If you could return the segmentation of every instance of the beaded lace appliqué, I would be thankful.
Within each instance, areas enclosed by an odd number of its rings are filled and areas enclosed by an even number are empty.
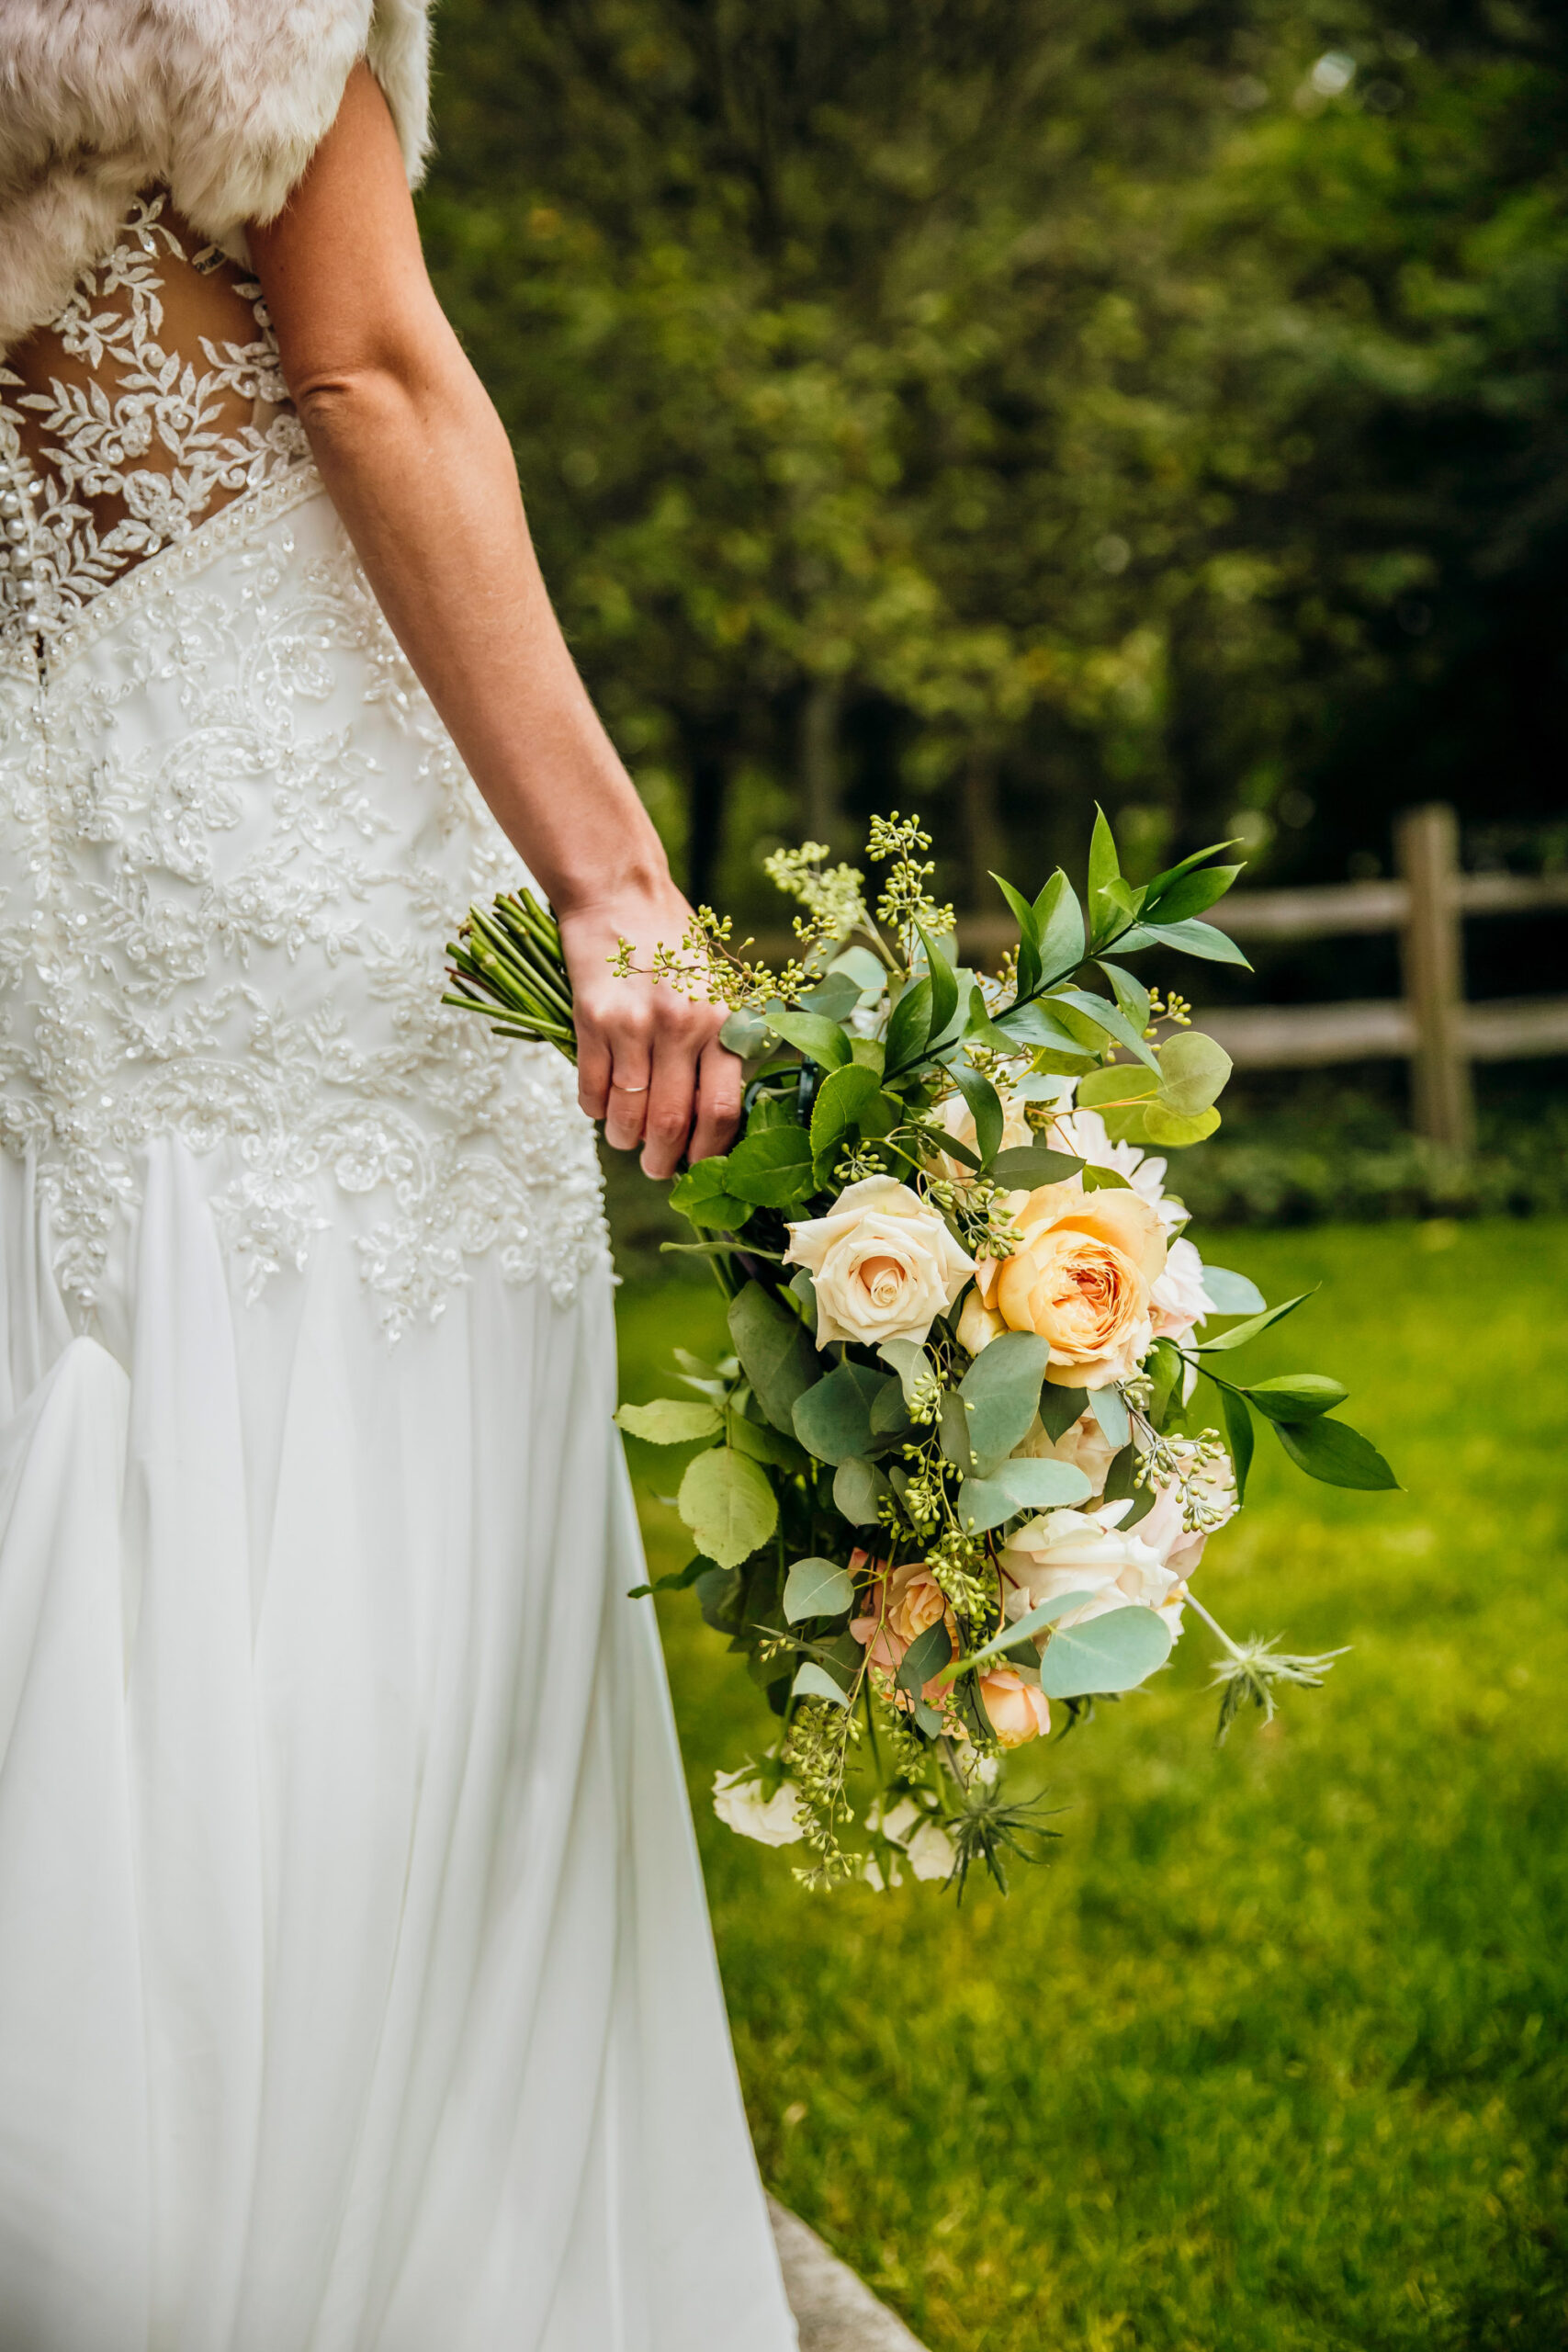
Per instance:
[[[468,900],[512,883],[519,869],[391,635],[329,507],[284,394],[265,312],[252,345],[202,344],[198,361],[159,344],[161,276],[182,248],[162,230],[155,199],[138,207],[114,253],[85,277],[55,331],[105,380],[28,392],[0,373],[0,525],[20,558],[0,578],[0,1148],[33,1158],[50,1212],[57,1280],[85,1313],[98,1295],[117,1218],[138,1193],[137,1153],[159,1133],[226,1156],[213,1214],[253,1298],[283,1266],[304,1266],[320,1232],[344,1218],[388,1335],[438,1313],[476,1257],[493,1252],[509,1280],[543,1279],[562,1300],[606,1253],[592,1137],[558,1056],[500,1044],[438,1001],[446,938]],[[49,463],[29,463],[43,419]],[[236,396],[251,415],[231,432]]]

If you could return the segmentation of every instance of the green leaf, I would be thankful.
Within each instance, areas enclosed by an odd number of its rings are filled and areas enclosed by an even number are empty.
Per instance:
[[[714,1630],[733,1636],[739,1629],[744,1608],[744,1581],[733,1568],[722,1568],[705,1565],[694,1580],[694,1589],[703,1620]]]
[[[1032,911],[1038,930],[1041,976],[1049,986],[1070,975],[1084,958],[1087,944],[1084,916],[1066,874],[1058,868],[1037,896]]]
[[[1248,1473],[1254,1454],[1256,1439],[1251,1415],[1244,1397],[1235,1391],[1225,1389],[1219,1392],[1227,1441],[1231,1453],[1238,1504],[1244,1501]]]
[[[1300,1294],[1279,1306],[1252,1316],[1213,1339],[1195,1343],[1194,1351],[1202,1354],[1233,1349],[1247,1342],[1291,1313],[1314,1293]]]
[[[751,1204],[733,1193],[728,1185],[728,1159],[717,1157],[698,1160],[672,1187],[669,1196],[671,1206],[697,1227],[733,1232],[742,1229],[751,1215]]]
[[[794,1404],[793,1431],[818,1459],[835,1464],[869,1453],[872,1442],[871,1409],[878,1396],[894,1384],[888,1376],[847,1361],[800,1396]]]
[[[1151,999],[1149,990],[1118,965],[1100,959],[1100,967],[1111,982],[1114,999],[1120,1010],[1141,1036],[1149,1024]]]
[[[1112,831],[1101,808],[1097,802],[1088,864],[1088,887],[1091,907],[1097,892],[1102,892],[1110,883],[1121,878],[1121,870]]]
[[[873,1436],[878,1438],[907,1434],[911,1425],[901,1381],[896,1379],[886,1384],[873,1402],[870,1418]]]
[[[613,1417],[620,1429],[643,1441],[660,1446],[674,1445],[717,1435],[724,1423],[716,1406],[703,1402],[660,1398],[642,1406],[624,1403]]]
[[[1074,1465],[1049,1459],[1013,1459],[1003,1462],[987,1476],[964,1478],[953,1506],[962,1525],[972,1533],[982,1533],[1017,1515],[1076,1504],[1089,1498],[1091,1490],[1087,1476]]]
[[[1019,1146],[997,1153],[989,1172],[998,1182],[1013,1188],[1034,1187],[1064,1181],[1083,1170],[1084,1162],[1076,1157],[1040,1146]]]
[[[1399,1483],[1387,1462],[1365,1437],[1342,1422],[1321,1419],[1290,1425],[1276,1425],[1276,1434],[1287,1453],[1307,1474],[1323,1482],[1338,1487],[1366,1490],[1397,1489]]]
[[[761,1284],[751,1280],[738,1294],[728,1309],[728,1329],[741,1366],[762,1409],[773,1428],[789,1436],[795,1435],[794,1403],[820,1375],[820,1362],[807,1332],[795,1316],[773,1300]]]
[[[984,1349],[964,1375],[958,1392],[965,1409],[970,1447],[977,1462],[984,1465],[1009,1457],[1028,1434],[1040,1407],[1042,1385],[1049,1358],[1049,1342],[1032,1333],[1009,1332],[999,1335]]]
[[[1085,1389],[1060,1385],[1047,1380],[1043,1388],[1038,1408],[1044,1430],[1055,1444],[1080,1417],[1089,1404],[1088,1393]]]
[[[787,1287],[789,1294],[799,1301],[804,1327],[815,1339],[818,1327],[818,1308],[814,1278],[809,1269],[801,1266],[792,1273]],[[812,1377],[817,1376],[814,1367]],[[789,1426],[793,1430],[793,1418]]]
[[[626,1598],[636,1600],[663,1592],[689,1589],[705,1574],[715,1573],[710,1563],[699,1554],[694,1555],[681,1570],[656,1577],[651,1580],[627,1589]]]
[[[1212,1108],[1228,1080],[1233,1068],[1231,1057],[1216,1041],[1201,1032],[1184,1031],[1172,1035],[1161,1047],[1159,1101],[1165,1109],[1181,1117],[1193,1117]]]
[[[830,1072],[820,1087],[811,1115],[810,1146],[814,1159],[820,1160],[836,1152],[845,1136],[859,1128],[863,1117],[881,1093],[878,1073],[862,1065],[852,1063]]]
[[[932,984],[929,977],[915,981],[906,989],[892,1010],[886,1039],[886,1074],[890,1077],[916,1066],[924,1056],[931,1033]]]
[[[736,1567],[771,1536],[778,1521],[778,1506],[772,1486],[757,1463],[722,1445],[698,1455],[687,1467],[678,1493],[677,1509],[701,1551],[721,1567]]]
[[[923,1344],[909,1339],[893,1339],[879,1344],[876,1352],[899,1378],[906,1405],[912,1405],[920,1387],[933,1369]]]
[[[1248,1278],[1226,1269],[1204,1263],[1202,1283],[1205,1295],[1216,1313],[1224,1315],[1251,1313],[1264,1310],[1267,1303],[1256,1285]]]
[[[1172,1629],[1162,1613],[1139,1606],[1108,1611],[1080,1625],[1055,1631],[1041,1660],[1041,1689],[1048,1698],[1060,1699],[1113,1693],[1136,1687],[1167,1660],[1172,1643]]]
[[[753,1204],[783,1208],[807,1197],[813,1186],[813,1162],[810,1137],[803,1127],[771,1126],[744,1137],[728,1155],[727,1189]]]
[[[922,926],[917,925],[918,934],[925,952],[931,987],[931,1035],[935,1037],[946,1029],[958,1006],[959,986],[953,969],[937,940]]]
[[[797,1001],[800,1010],[819,1015],[837,1024],[841,1023],[858,1006],[863,990],[849,972],[836,965],[830,967],[823,978],[799,995]]]
[[[1178,879],[1203,865],[1207,860],[1241,844],[1238,837],[1211,845],[1190,854],[1174,865],[1156,874],[1145,888],[1145,912],[1152,915],[1164,895]]]
[[[1060,1617],[1096,1597],[1092,1590],[1069,1591],[1041,1603],[1013,1623],[1004,1623],[980,1649],[956,1661],[950,1680],[964,1673],[976,1670],[1055,1623]]]
[[[1017,973],[1017,994],[1021,997],[1029,995],[1039,983],[1042,976],[1040,924],[1034,909],[1009,881],[992,872],[991,878],[997,883],[1018,923],[1020,935]]]
[[[939,1618],[910,1643],[900,1664],[897,1679],[897,1688],[918,1699],[925,1684],[947,1666],[952,1657],[952,1645],[944,1621]]]
[[[1153,1384],[1148,1417],[1156,1430],[1163,1429],[1166,1413],[1172,1396],[1179,1395],[1184,1367],[1181,1352],[1168,1338],[1158,1338],[1154,1342],[1145,1365]]]
[[[887,981],[888,973],[881,960],[869,947],[852,944],[835,956],[829,967],[829,976],[841,974],[852,979],[862,999],[881,993]]]
[[[728,1442],[753,1459],[792,1473],[810,1470],[810,1460],[797,1441],[766,1422],[757,1420],[737,1412],[729,1416]]]
[[[851,1058],[851,1042],[837,1022],[814,1012],[785,1009],[782,1004],[774,1003],[767,1007],[767,1018],[772,1027],[800,1052],[828,1070],[847,1065]]]
[[[976,1146],[982,1168],[989,1164],[999,1146],[1006,1121],[999,1098],[991,1081],[967,1063],[958,1061],[953,1066],[951,1075],[964,1099],[975,1120]]]
[[[1132,1189],[1128,1178],[1114,1169],[1086,1164],[1082,1177],[1083,1188],[1087,1193],[1102,1189]]]
[[[1348,1393],[1343,1385],[1327,1376],[1310,1374],[1296,1374],[1274,1377],[1250,1385],[1246,1394],[1258,1411],[1275,1424],[1296,1424],[1314,1419],[1345,1401]]]
[[[853,1526],[872,1526],[877,1521],[881,1498],[891,1491],[886,1477],[870,1460],[856,1456],[841,1462],[836,1469],[833,1486],[834,1505],[841,1516]]]
[[[854,1595],[853,1580],[843,1566],[818,1557],[809,1557],[795,1562],[787,1572],[783,1599],[784,1614],[789,1623],[795,1623],[810,1618],[839,1616],[852,1605]]]
[[[795,1700],[814,1699],[827,1700],[841,1707],[847,1707],[849,1703],[847,1692],[823,1667],[811,1660],[807,1660],[800,1665],[791,1685],[790,1697]]]
[[[1201,914],[1227,892],[1243,869],[1240,864],[1196,868],[1174,880],[1157,900],[1157,917],[1162,928]],[[1152,898],[1145,903],[1146,912],[1156,912]]]
[[[772,1127],[784,1127],[797,1125],[797,1096],[793,1085],[788,1096],[760,1091],[754,1098],[746,1124],[746,1134],[756,1134]],[[796,1076],[793,1069],[788,1075]]]
[[[1146,923],[1139,925],[1134,944],[1160,944],[1201,959],[1251,969],[1250,962],[1234,940],[1215,926],[1196,919],[1170,924]],[[1134,950],[1134,940],[1131,936],[1119,943],[1124,954]]]
[[[1007,1046],[1015,1049],[1020,1045],[1053,1050],[1070,1057],[1079,1065],[1097,1051],[1050,1012],[1049,1005],[1057,1000],[1048,998],[1007,1007],[998,1013],[993,1025],[999,1030]]]
[[[719,1043],[744,1059],[753,1059],[762,1053],[771,1033],[767,1023],[759,1012],[750,1009],[738,1009],[729,1013],[719,1032]]]
[[[1129,1444],[1131,1437],[1130,1417],[1125,1403],[1114,1383],[1089,1391],[1090,1408],[1103,1435],[1115,1451]]]
[[[1093,992],[1072,989],[1056,990],[1048,1001],[1068,1005],[1078,1012],[1148,1067],[1158,1069],[1150,1046],[1116,1005]]]
[[[952,1462],[967,1476],[974,1470],[974,1455],[969,1434],[968,1413],[964,1400],[955,1390],[943,1391],[940,1400],[939,1427],[942,1450],[945,1457]]]
[[[1118,1064],[1088,1071],[1078,1087],[1076,1099],[1079,1107],[1099,1109],[1106,1105],[1136,1102],[1155,1097],[1163,1082],[1158,1069]]]
[[[1168,1111],[1156,1101],[1143,1106],[1136,1115],[1136,1124],[1142,1135],[1130,1135],[1126,1139],[1143,1141],[1165,1148],[1182,1148],[1204,1140],[1217,1130],[1221,1124],[1221,1115],[1217,1109],[1210,1109],[1192,1116],[1181,1116]]]

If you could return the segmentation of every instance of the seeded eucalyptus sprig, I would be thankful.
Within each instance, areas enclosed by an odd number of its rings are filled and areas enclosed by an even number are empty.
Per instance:
[[[551,914],[525,886],[515,892],[498,895],[489,910],[473,904],[455,943],[449,944],[451,989],[440,1000],[448,1006],[488,1014],[496,1035],[552,1045],[575,1063],[577,1054],[570,980],[565,964],[559,929]]]

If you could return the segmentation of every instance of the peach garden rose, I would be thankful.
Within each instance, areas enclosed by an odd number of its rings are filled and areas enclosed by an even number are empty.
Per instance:
[[[1151,1290],[1166,1268],[1167,1244],[1158,1213],[1141,1196],[1122,1186],[1086,1193],[1079,1175],[1016,1198],[1013,1214],[1022,1237],[1021,1250],[1004,1260],[982,1261],[975,1282],[981,1310],[1006,1329],[1035,1332],[1051,1345],[1047,1378],[1061,1385],[1091,1389],[1131,1376],[1152,1340]],[[980,1337],[979,1317],[969,1315],[966,1327]]]

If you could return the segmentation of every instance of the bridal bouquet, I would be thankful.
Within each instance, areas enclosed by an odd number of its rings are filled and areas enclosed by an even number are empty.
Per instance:
[[[1126,962],[1154,945],[1222,962],[1244,961],[1224,933],[1201,920],[1239,872],[1215,845],[1134,887],[1102,814],[1094,826],[1084,902],[1059,870],[1033,899],[1000,880],[1018,941],[994,977],[956,964],[953,914],[930,898],[929,839],[914,819],[874,820],[867,854],[885,873],[874,913],[860,873],[812,843],[768,860],[772,879],[798,903],[795,956],[777,973],[749,958],[710,910],[651,965],[653,981],[729,1006],[723,1039],[746,1061],[745,1131],[727,1155],[692,1165],[670,1192],[726,1294],[732,1353],[710,1363],[677,1350],[683,1396],[620,1409],[621,1427],[657,1445],[693,1447],[677,1496],[694,1556],[660,1585],[688,1589],[761,1690],[780,1726],[769,1752],[717,1778],[714,1803],[729,1826],[766,1843],[805,1848],[804,1880],[942,1878],[961,1891],[968,1870],[1042,1854],[1038,1801],[1009,1799],[1007,1758],[1158,1671],[1191,1611],[1216,1642],[1221,1738],[1244,1703],[1271,1714],[1281,1685],[1317,1685],[1331,1662],[1228,1636],[1190,1589],[1208,1537],[1241,1508],[1259,1422],[1311,1477],[1373,1489],[1396,1483],[1372,1445],[1336,1415],[1345,1389],[1311,1371],[1247,1381],[1240,1351],[1303,1302],[1267,1304],[1246,1278],[1202,1261],[1166,1182],[1166,1154],[1212,1134],[1231,1063],[1179,997],[1145,989]],[[525,890],[469,912],[445,1001],[486,1014],[502,1033],[573,1049],[570,988],[553,921]]]

